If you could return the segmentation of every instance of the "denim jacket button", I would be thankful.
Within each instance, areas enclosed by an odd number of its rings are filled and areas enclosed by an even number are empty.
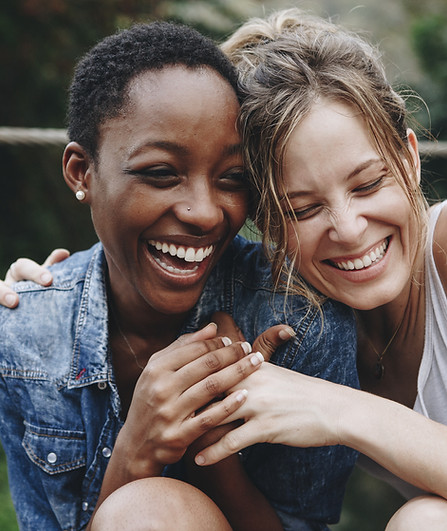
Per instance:
[[[82,509],[84,512],[88,510],[89,505],[88,502],[84,501],[83,503],[82,501]]]
[[[106,458],[110,458],[110,457],[112,453],[111,449],[107,447],[104,447],[102,450],[102,455]]]
[[[56,453],[52,452],[50,452],[47,456],[47,462],[50,464],[55,464],[57,460],[57,457]]]
[[[101,390],[105,390],[107,387],[107,382],[100,382],[97,384],[99,389]]]

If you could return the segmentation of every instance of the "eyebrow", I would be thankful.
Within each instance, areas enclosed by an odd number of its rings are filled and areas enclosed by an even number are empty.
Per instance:
[[[370,167],[376,164],[382,164],[383,160],[380,158],[372,158],[363,162],[356,167],[347,175],[346,180],[348,181],[360,173],[364,171]],[[280,197],[280,201],[284,200],[287,197],[289,200],[297,197],[304,197],[313,193],[310,191],[295,191],[286,194]]]
[[[190,154],[190,150],[184,146],[178,143],[170,141],[163,140],[149,141],[137,147],[130,152],[129,158],[137,155],[141,152],[146,148],[159,148],[159,149],[175,153],[181,156],[186,156]],[[237,144],[225,145],[223,151],[223,155],[231,156],[242,153],[242,147],[241,142]]]

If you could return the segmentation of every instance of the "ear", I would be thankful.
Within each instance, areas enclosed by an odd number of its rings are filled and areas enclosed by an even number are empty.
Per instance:
[[[418,141],[416,135],[412,129],[407,129],[407,134],[408,146],[410,150],[413,160],[414,167],[416,171],[416,176],[417,182],[415,183],[418,187],[420,185],[421,175],[421,166],[419,153],[418,146]]]
[[[88,192],[90,187],[92,175],[94,168],[94,163],[81,145],[75,142],[70,142],[65,148],[62,159],[63,173],[65,181],[74,194],[79,191],[85,192],[85,202],[89,204],[89,196]]]

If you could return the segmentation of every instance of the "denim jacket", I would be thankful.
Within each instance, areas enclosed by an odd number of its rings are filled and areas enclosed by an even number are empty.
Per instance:
[[[21,282],[15,286],[20,294],[20,306],[13,310],[0,308],[0,437],[7,456],[11,491],[21,530],[83,530],[92,515],[115,440],[122,425],[120,418],[120,401],[115,382],[108,341],[108,325],[105,258],[101,244],[96,244],[90,250],[78,253],[52,268],[54,284],[46,289],[31,282]],[[325,302],[323,325],[318,311],[309,308],[299,297],[288,297],[286,316],[283,293],[272,294],[270,269],[258,245],[236,238],[212,273],[201,297],[187,319],[183,332],[194,331],[214,311],[223,310],[232,314],[250,342],[271,325],[286,322],[296,330],[296,337],[275,352],[272,362],[296,371],[353,386],[358,386],[355,362],[356,345],[355,326],[351,310],[332,301]],[[286,529],[326,529],[326,524],[338,521],[346,481],[354,464],[356,452],[343,446],[304,449],[259,443],[243,451],[241,459],[248,474],[278,512]],[[181,475],[181,465],[165,468],[165,475]]]

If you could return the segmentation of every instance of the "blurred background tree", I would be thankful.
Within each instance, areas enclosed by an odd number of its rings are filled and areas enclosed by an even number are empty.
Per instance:
[[[354,30],[360,30],[383,50],[388,74],[393,84],[409,87],[417,91],[428,105],[419,104],[416,115],[423,127],[439,140],[447,140],[447,0],[364,0],[360,7],[355,0],[304,0],[296,2],[273,0],[2,0],[0,11],[0,89],[3,100],[0,109],[0,126],[64,128],[67,91],[76,61],[101,38],[135,22],[162,19],[188,23],[214,39],[221,40],[231,33],[241,22],[251,16],[261,16],[275,9],[297,6],[323,16],[329,16]],[[88,247],[96,241],[87,206],[79,205],[63,182],[60,165],[63,146],[0,143],[0,175],[3,204],[0,210],[0,277],[4,274],[9,264],[19,256],[29,256],[42,261],[53,247],[64,246],[73,252]],[[339,531],[376,531],[384,528],[387,520],[402,500],[393,490],[357,470],[350,482],[341,522],[333,529]],[[424,176],[430,184],[429,195],[446,198],[447,159],[431,157],[425,164]],[[0,528],[5,531],[17,529],[6,483],[4,456],[0,460]]]

